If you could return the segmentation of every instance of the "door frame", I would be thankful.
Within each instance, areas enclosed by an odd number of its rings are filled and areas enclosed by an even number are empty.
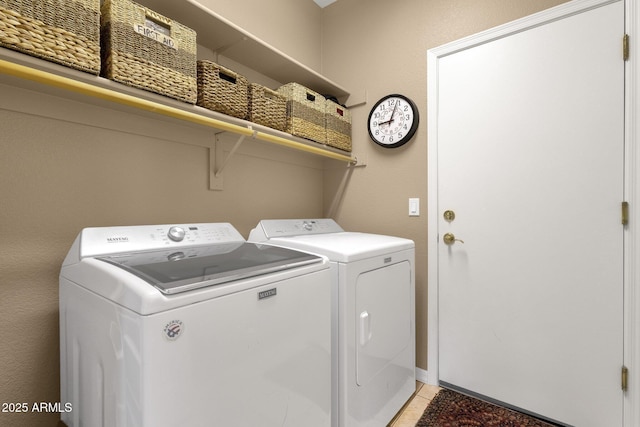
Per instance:
[[[427,241],[428,257],[428,359],[427,382],[435,386],[439,383],[438,312],[438,246],[439,242],[438,229],[439,216],[437,187],[438,183],[437,117],[438,93],[438,59],[463,50],[591,9],[620,1],[624,1],[626,34],[630,37],[630,54],[625,66],[625,151],[624,196],[630,205],[629,224],[624,229],[624,280],[623,353],[624,363],[629,371],[628,389],[623,398],[624,403],[623,422],[624,427],[640,426],[640,348],[640,262],[640,209],[634,208],[640,204],[640,107],[640,4],[635,0],[575,0],[532,15],[427,51],[428,103],[428,206],[437,208],[429,208]],[[621,33],[621,56],[622,52],[622,37]]]

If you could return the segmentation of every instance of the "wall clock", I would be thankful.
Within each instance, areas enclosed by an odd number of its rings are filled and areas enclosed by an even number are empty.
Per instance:
[[[392,94],[384,97],[377,102],[371,110],[368,120],[368,129],[371,139],[377,144],[386,148],[394,148],[402,146],[413,137],[417,129],[419,121],[419,114],[416,106],[414,102],[405,96],[397,94]]]

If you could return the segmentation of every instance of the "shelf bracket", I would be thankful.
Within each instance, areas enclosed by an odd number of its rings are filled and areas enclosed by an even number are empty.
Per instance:
[[[365,167],[367,164],[365,159],[363,158],[358,158],[358,156],[354,155],[353,157],[353,161],[348,163],[347,166],[349,168],[358,168]]]
[[[215,134],[215,139],[212,147],[209,147],[210,163],[210,190],[221,191],[223,190],[223,172],[238,149],[244,141],[247,135],[240,135],[230,151],[225,158],[224,156],[223,145],[218,139],[218,135],[225,132],[220,132]],[[251,138],[255,138],[257,133],[251,126],[247,126],[248,130],[252,131]],[[221,162],[223,163],[219,166],[217,165]]]

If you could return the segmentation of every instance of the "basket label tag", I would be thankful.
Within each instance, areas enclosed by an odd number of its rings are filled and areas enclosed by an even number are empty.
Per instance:
[[[174,40],[170,37],[154,28],[141,24],[133,24],[134,31],[139,34],[156,41],[166,46],[177,50]]]

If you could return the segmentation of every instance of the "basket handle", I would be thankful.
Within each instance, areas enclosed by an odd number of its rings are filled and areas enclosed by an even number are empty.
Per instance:
[[[312,94],[308,92],[307,91],[306,96],[307,100],[310,101],[314,102],[316,97],[314,97],[316,96]]]
[[[220,71],[219,74],[220,78],[233,84],[236,84],[237,78],[236,76],[233,76],[222,71]]]
[[[344,111],[342,109],[338,108],[336,108],[336,111],[338,115],[343,116],[344,116]]]

